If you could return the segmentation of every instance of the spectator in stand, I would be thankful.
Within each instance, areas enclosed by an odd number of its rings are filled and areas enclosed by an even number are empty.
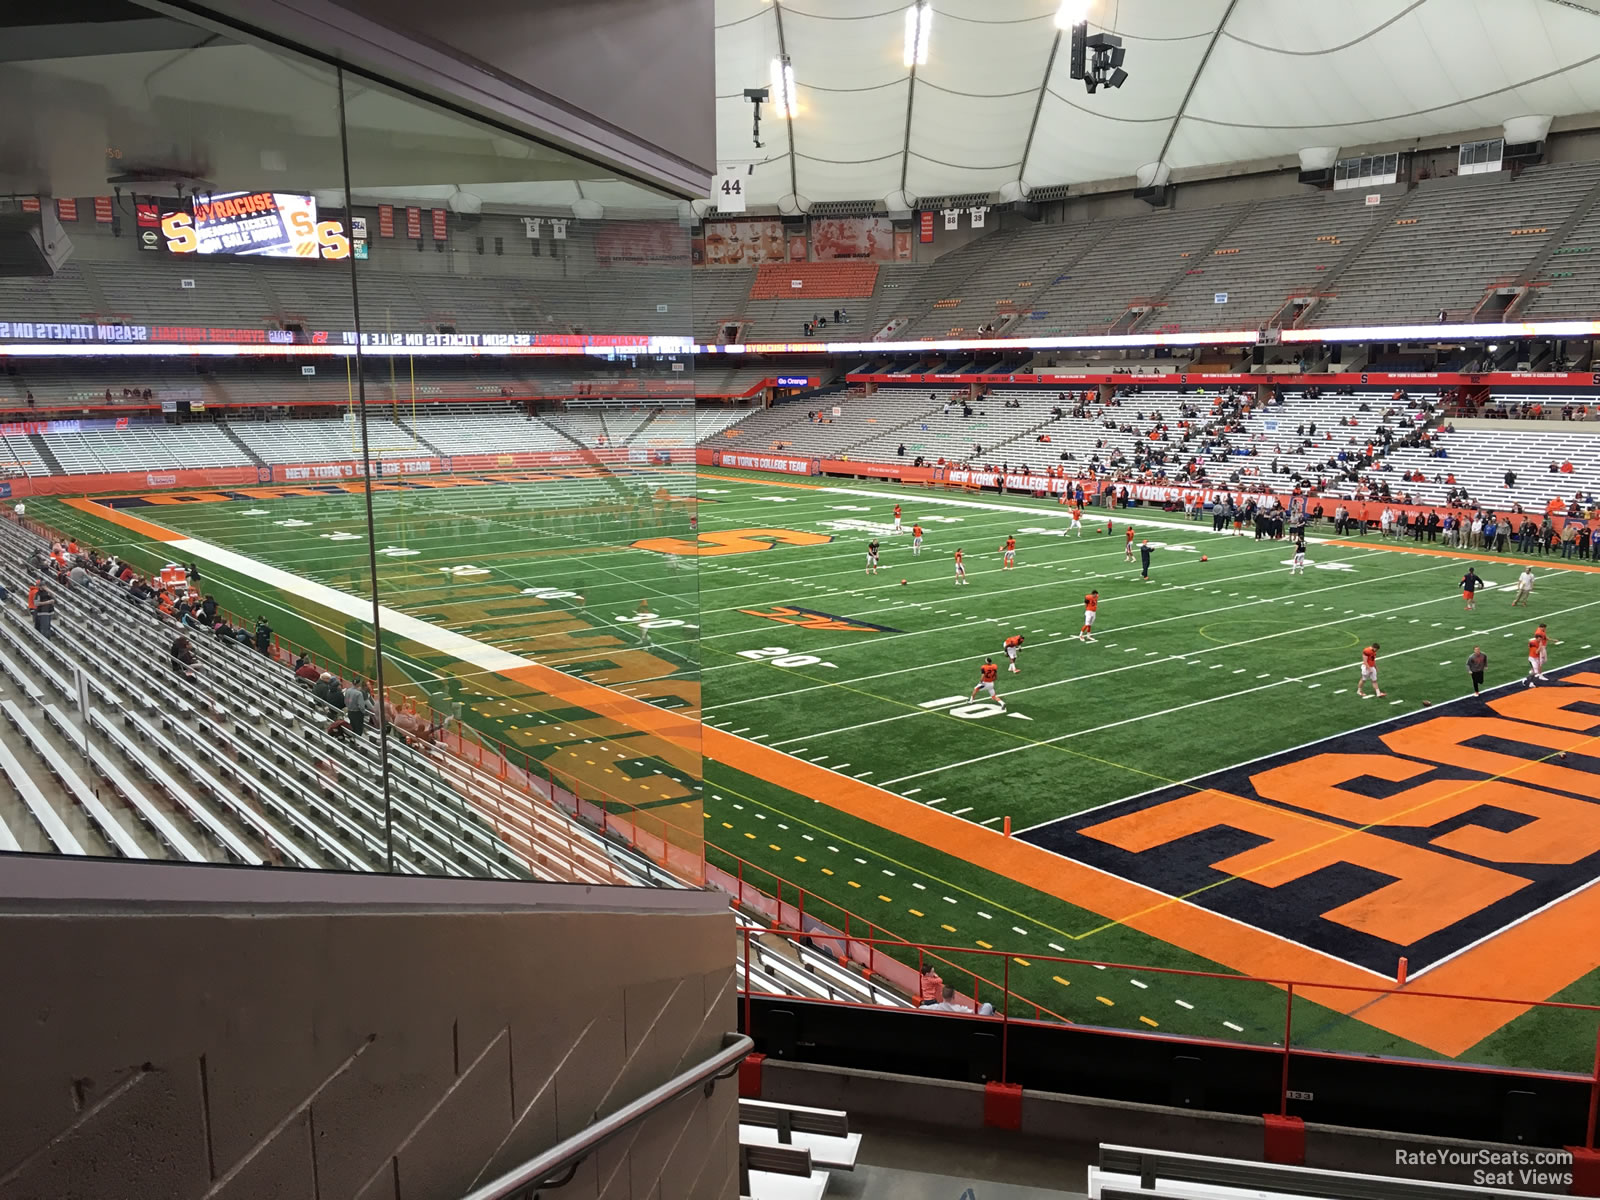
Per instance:
[[[173,642],[170,649],[171,665],[175,674],[190,682],[194,682],[196,678],[194,670],[198,660],[189,638],[185,635],[180,635]]]
[[[317,683],[311,691],[331,707],[342,712],[345,707],[344,694],[337,681],[330,673],[322,672]]]
[[[33,393],[29,390],[26,394],[26,403],[29,408],[35,407],[36,401]]]
[[[30,590],[28,604],[33,616],[35,629],[46,638],[51,636],[51,625],[56,605],[54,597],[43,584],[43,580],[37,580]]]
[[[80,588],[87,585],[89,578],[89,573],[81,560],[75,561],[69,572],[69,578],[72,585]]]
[[[933,964],[928,964],[922,971],[919,981],[919,1003],[924,1006],[930,1006],[938,1003],[942,999],[943,983]]]
[[[370,695],[365,682],[358,682],[345,689],[343,693],[347,718],[351,732],[358,736],[364,733],[367,716],[373,707]]]
[[[218,608],[217,601],[213,595],[207,594],[200,605],[201,618],[208,627],[216,624]]]
[[[264,616],[258,616],[254,634],[254,647],[263,654],[270,654],[272,647],[272,630]]]
[[[921,1006],[924,1011],[953,1012],[959,1013],[963,1012],[970,1013],[970,1009],[964,1007],[956,1002],[955,988],[951,985],[942,985],[939,1001],[932,1003],[925,1003]]]

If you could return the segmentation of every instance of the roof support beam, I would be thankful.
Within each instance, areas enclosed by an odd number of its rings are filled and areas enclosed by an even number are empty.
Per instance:
[[[1211,55],[1237,5],[1238,0],[1229,0],[1227,7],[1198,64],[1173,119],[1156,160],[1158,164],[1163,163],[1190,99],[1205,69]]]
[[[1018,174],[1019,190],[1022,178],[1025,174],[1043,103],[1053,72],[1054,65],[1062,39],[1062,31],[1058,29],[1051,47],[1039,89]]]
[[[794,117],[792,106],[785,104],[785,117],[787,129],[789,150],[788,154],[791,185],[791,195],[798,197],[797,170],[794,142]],[[787,63],[789,57],[784,34],[783,22],[782,0],[773,0],[772,8],[775,22],[780,58]],[[780,77],[779,86],[784,82]]]

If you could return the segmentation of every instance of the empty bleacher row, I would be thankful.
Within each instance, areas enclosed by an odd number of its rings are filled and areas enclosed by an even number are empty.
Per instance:
[[[1424,179],[1414,186],[1274,196],[1250,203],[1188,208],[1181,204],[1148,212],[1040,225],[1003,218],[993,231],[928,262],[839,261],[742,267],[688,267],[688,259],[624,261],[603,250],[605,224],[578,222],[559,255],[529,255],[516,217],[485,214],[479,235],[454,229],[437,254],[406,252],[424,242],[378,240],[359,273],[364,328],[388,332],[636,333],[720,341],[731,323],[745,341],[808,341],[802,325],[815,314],[830,317],[808,340],[865,340],[890,327],[896,337],[974,335],[985,327],[1034,336],[1107,332],[1136,302],[1150,311],[1122,329],[1247,329],[1280,318],[1291,296],[1320,295],[1306,321],[1315,325],[1431,321],[1441,309],[1468,320],[1494,284],[1532,283],[1521,313],[1546,317],[1584,315],[1594,253],[1600,252],[1600,163],[1541,164],[1521,172]],[[315,265],[256,258],[206,261],[137,253],[133,243],[93,226],[79,226],[74,257],[51,280],[0,279],[0,308],[44,321],[158,323],[335,331],[354,327],[347,276]],[[477,243],[508,243],[512,253],[486,253]],[[835,306],[851,314],[842,329],[830,321]]]
[[[0,437],[0,470],[13,476],[84,475],[134,471],[309,464],[360,460],[364,450],[355,418],[265,417],[261,419],[163,424],[130,422],[121,428],[89,427]],[[731,406],[697,410],[691,403],[644,405],[594,402],[535,415],[497,403],[395,409],[378,407],[369,412],[365,450],[374,460],[516,452],[562,452],[583,449],[637,447],[654,450],[687,449],[755,411]]]

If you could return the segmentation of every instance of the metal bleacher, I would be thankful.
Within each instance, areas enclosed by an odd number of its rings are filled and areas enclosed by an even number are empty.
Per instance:
[[[133,857],[377,870],[387,859],[376,733],[340,738],[325,731],[335,714],[307,692],[280,660],[198,630],[187,630],[199,660],[191,680],[168,668],[170,642],[181,630],[169,619],[129,599],[122,585],[92,575],[85,587],[60,586],[52,637],[38,635],[17,600],[33,573],[29,562],[42,543],[10,522],[0,529],[0,575],[13,594],[0,608],[0,671],[24,699],[0,701],[0,824],[3,847]],[[566,819],[552,806],[509,792],[501,782],[443,752],[418,750],[394,736],[388,743],[395,867],[414,873],[606,883],[663,882],[649,865]],[[78,712],[78,675],[90,682],[90,709]]]

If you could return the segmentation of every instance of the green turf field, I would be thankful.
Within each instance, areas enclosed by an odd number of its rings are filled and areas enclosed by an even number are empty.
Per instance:
[[[718,470],[634,479],[572,477],[375,493],[379,596],[385,608],[686,715],[700,706],[712,731],[703,798],[707,862],[793,896],[804,888],[810,915],[941,948],[945,971],[973,970],[979,993],[1009,982],[1014,1014],[1268,1044],[1283,1038],[1284,992],[1271,984],[1051,961],[1051,957],[1239,974],[1228,953],[1167,940],[1151,923],[1106,915],[1128,882],[1166,894],[1163,920],[1207,910],[1266,944],[1316,948],[1377,990],[1393,975],[1394,929],[1421,931],[1408,950],[1423,989],[1509,930],[1590,881],[1588,850],[1494,872],[1433,837],[1513,836],[1523,818],[1462,803],[1447,823],[1339,817],[1363,853],[1266,887],[1214,864],[1259,852],[1263,830],[1169,830],[1151,852],[1106,841],[1112,816],[1134,837],[1199,794],[1189,781],[1345,734],[1318,753],[1382,754],[1384,730],[1408,728],[1468,690],[1464,659],[1476,643],[1489,653],[1488,685],[1512,684],[1526,673],[1525,640],[1539,619],[1551,626],[1551,671],[1587,659],[1600,644],[1600,597],[1592,574],[1535,562],[1539,577],[1531,607],[1509,607],[1516,565],[1478,562],[1491,586],[1468,614],[1455,587],[1467,561],[1369,545],[1312,545],[1305,574],[1289,575],[1289,544],[1213,535],[1208,524],[1158,512],[1088,513],[1079,537],[1055,503],[864,484],[804,486]],[[200,563],[208,587],[241,616],[264,612],[284,637],[351,665],[370,662],[370,621],[356,606],[340,612],[251,563],[363,597],[369,580],[364,501],[358,493],[260,494],[125,508],[132,515],[229,553]],[[630,803],[683,804],[695,788],[694,768],[620,736],[614,765],[591,762],[570,711],[495,688],[483,658],[463,663],[404,630],[385,636],[386,666],[444,709],[535,758],[560,762]],[[1296,1001],[1294,1044],[1569,1070],[1592,1065],[1596,1014],[1575,1010],[1535,1012],[1449,1045],[1396,1032],[1429,1025]],[[174,551],[60,501],[30,500],[28,515],[153,568]],[[1600,1002],[1586,967],[1556,988],[1503,976],[1482,991],[1511,998]],[[839,795],[812,796],[775,756],[727,761],[732,738],[832,771]],[[1282,823],[1303,788],[1287,758],[1278,808],[1251,795],[1240,810]],[[1382,699],[1355,698],[1360,648],[1379,641]],[[1124,559],[1123,528],[1157,543],[1149,584]],[[1005,707],[969,699],[985,655],[995,658]],[[893,819],[871,819],[850,800],[870,785],[891,794]],[[1102,593],[1095,643],[1077,641],[1086,590]],[[1379,803],[1408,782],[1352,782],[1357,799]],[[1360,898],[1414,871],[1415,887],[1362,909]],[[1255,767],[1204,785],[1226,794],[1248,789]],[[1020,675],[1007,672],[1000,642],[1021,633]],[[1019,540],[1018,567],[1002,571],[999,548],[1009,533]],[[880,573],[865,573],[865,544],[883,542]],[[1454,760],[1438,773],[1464,790],[1473,783]],[[951,553],[965,548],[968,585],[954,583]],[[1310,978],[1291,954],[1273,978]],[[1470,909],[1441,926],[1456,888]],[[909,546],[914,520],[927,531],[920,557]],[[700,552],[688,522],[697,485]],[[1344,924],[1325,916],[1346,903],[1359,910]],[[907,533],[888,532],[897,499]],[[1281,863],[1268,853],[1255,866],[1270,875]],[[1007,818],[1019,845],[1000,846]]]

